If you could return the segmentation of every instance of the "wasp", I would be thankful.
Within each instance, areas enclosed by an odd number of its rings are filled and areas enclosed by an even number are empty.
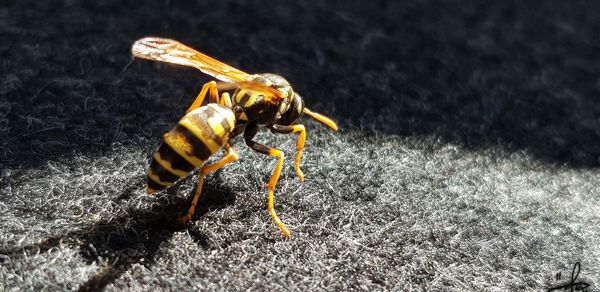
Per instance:
[[[271,73],[249,74],[212,58],[174,40],[155,37],[147,37],[136,41],[132,47],[132,54],[136,57],[157,61],[193,67],[213,77],[220,82],[212,81],[205,84],[196,98],[175,127],[163,135],[163,141],[154,154],[147,173],[147,193],[153,193],[169,187],[199,168],[197,188],[187,214],[179,218],[180,223],[185,224],[191,220],[200,196],[204,179],[209,174],[239,159],[236,150],[229,142],[233,138],[242,134],[246,144],[252,149],[260,153],[277,158],[277,164],[267,184],[268,192],[268,210],[275,223],[286,237],[291,235],[284,223],[279,219],[274,209],[274,192],[280,176],[285,156],[283,151],[257,143],[253,139],[262,126],[276,133],[289,134],[298,134],[296,146],[295,171],[300,181],[304,181],[304,175],[300,168],[300,163],[306,139],[306,130],[304,125],[295,123],[297,119],[305,114],[337,131],[337,124],[329,118],[306,108],[300,95],[294,91],[288,81],[281,76]],[[206,165],[207,159],[224,148],[225,156],[214,163]],[[203,106],[203,102],[208,95],[209,103]]]

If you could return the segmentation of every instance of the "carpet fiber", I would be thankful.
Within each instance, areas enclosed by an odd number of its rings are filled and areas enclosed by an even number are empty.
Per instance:
[[[589,291],[600,291],[600,24],[598,1],[245,1],[158,1],[142,4],[138,1],[4,1],[0,8],[0,290],[247,290],[544,290],[568,283],[576,263],[581,271],[574,282],[586,282]],[[280,217],[292,231],[292,237],[284,239],[266,211],[266,187],[276,160],[251,151],[240,138],[234,142],[241,160],[207,177],[196,217],[185,227],[175,220],[187,210],[197,179],[194,175],[155,196],[145,194],[145,171],[163,133],[174,126],[209,77],[194,69],[131,58],[130,45],[143,36],[171,37],[249,73],[274,72],[286,77],[310,108],[338,120],[340,131],[334,132],[306,117],[300,121],[307,126],[308,139],[301,166],[307,179],[300,184],[293,170],[296,137],[261,131],[257,140],[288,153],[274,203]]]

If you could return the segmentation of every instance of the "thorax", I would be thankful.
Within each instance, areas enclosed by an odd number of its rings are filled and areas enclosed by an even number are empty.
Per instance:
[[[232,99],[232,103],[234,110],[236,107],[240,110],[236,112],[236,120],[239,122],[246,123],[255,122],[262,125],[266,125],[271,124],[278,120],[283,112],[286,110],[287,102],[275,102],[270,98],[262,93],[244,89],[236,90]]]

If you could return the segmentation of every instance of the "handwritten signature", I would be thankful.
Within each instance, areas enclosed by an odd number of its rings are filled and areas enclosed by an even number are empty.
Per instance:
[[[547,290],[548,292],[558,290],[565,290],[570,289],[571,292],[576,291],[586,291],[586,289],[591,285],[587,283],[582,281],[576,282],[580,272],[580,263],[576,262],[573,269],[571,274],[571,278],[569,282],[563,285],[551,288]],[[561,275],[560,271],[557,275],[556,279],[560,281]]]

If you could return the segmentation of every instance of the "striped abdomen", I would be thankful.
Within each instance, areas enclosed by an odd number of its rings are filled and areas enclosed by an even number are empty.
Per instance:
[[[197,168],[202,166],[208,158],[219,150],[228,141],[228,137],[235,124],[235,118],[233,112],[228,108],[212,103],[187,113],[179,122],[177,126],[163,136],[163,142],[154,155],[147,174],[148,193],[152,193],[170,186]]]

